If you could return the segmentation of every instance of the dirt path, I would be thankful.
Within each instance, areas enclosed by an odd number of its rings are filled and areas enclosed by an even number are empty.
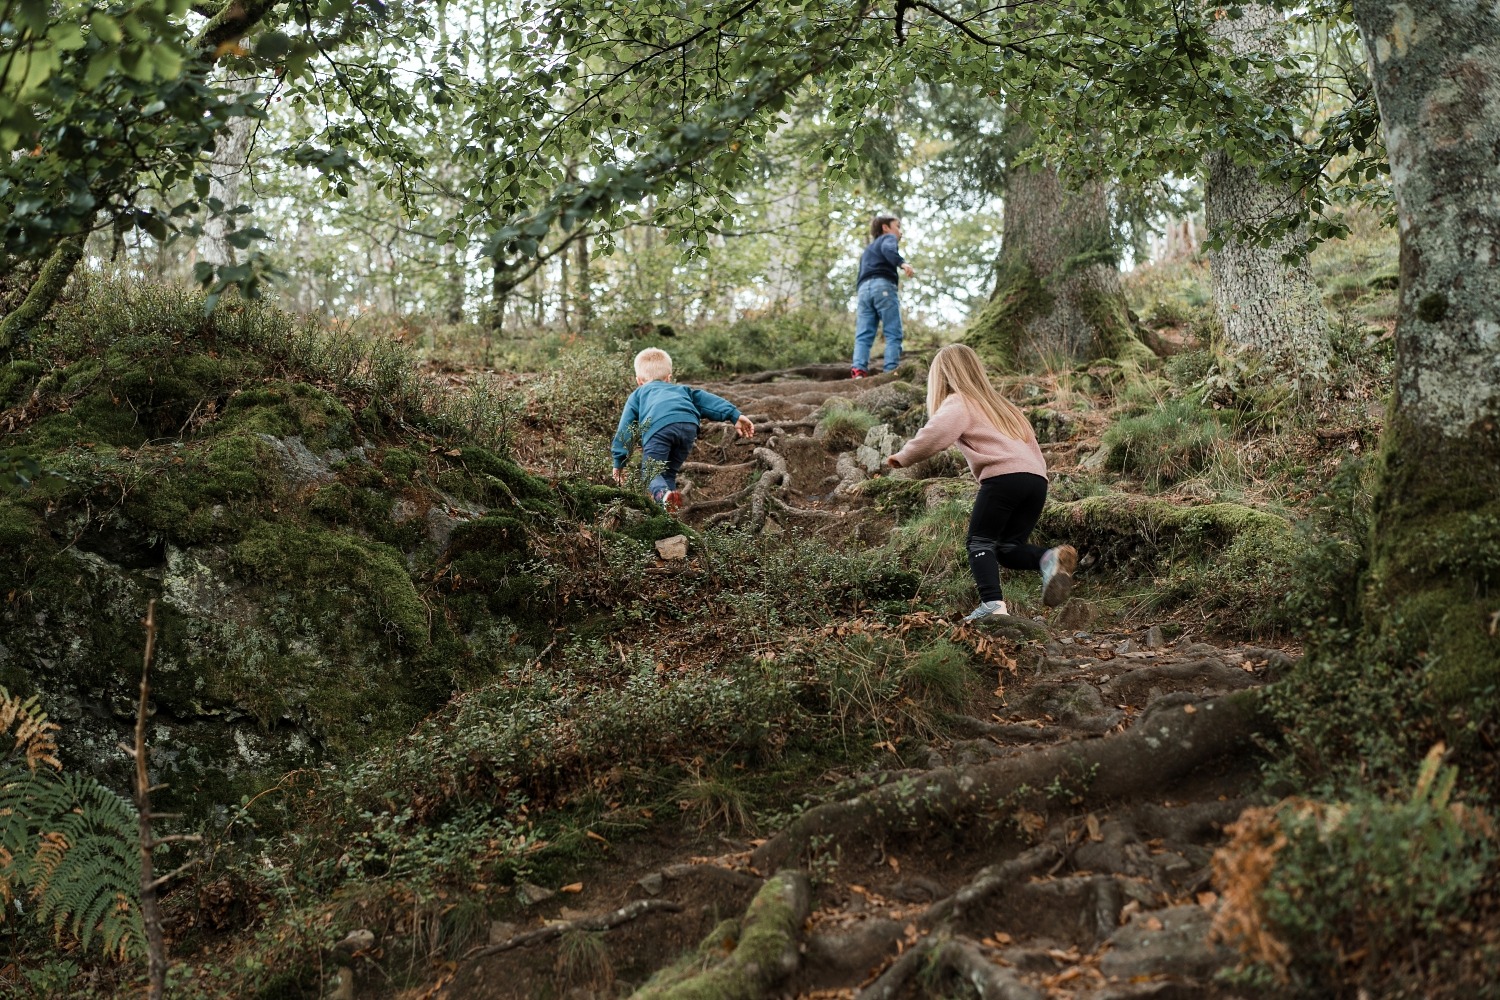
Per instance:
[[[539,898],[520,921],[492,929],[490,946],[469,955],[431,995],[459,998],[745,997],[858,998],[1249,997],[1214,980],[1237,957],[1209,934],[1219,903],[1211,858],[1256,785],[1253,691],[1293,663],[1283,650],[1164,638],[1163,629],[1144,622],[1129,630],[1081,631],[1089,616],[1063,612],[1046,621],[1005,617],[979,628],[922,614],[910,625],[941,629],[973,653],[972,666],[996,677],[994,691],[971,699],[928,744],[919,767],[863,775],[826,788],[820,804],[760,840],[635,844],[583,880],[581,890]],[[739,404],[762,427],[754,442],[739,442],[725,429],[706,431],[686,473],[693,481],[683,519],[700,527],[725,522],[753,531],[800,523],[820,531],[870,531],[867,503],[850,490],[852,461],[813,437],[816,413],[836,396],[888,411],[909,405],[910,393],[887,376],[860,381],[768,380],[707,386]],[[830,622],[829,630],[901,626]]]

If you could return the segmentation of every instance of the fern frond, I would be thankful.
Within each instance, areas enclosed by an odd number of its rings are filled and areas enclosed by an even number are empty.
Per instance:
[[[6,756],[19,752],[26,762],[28,769],[34,771],[43,764],[50,766],[54,771],[61,771],[61,764],[57,757],[56,734],[61,728],[49,720],[45,712],[40,709],[39,697],[35,695],[23,700],[0,685],[0,734],[9,733],[14,725],[13,743]]]
[[[103,951],[123,957],[141,950],[144,938],[137,899],[140,883],[139,833],[136,812],[128,802],[88,776],[25,769],[15,764],[0,768],[0,848],[13,862],[0,870],[0,897],[13,898],[22,890],[32,900],[35,920],[51,924],[55,931],[71,930],[87,948],[97,936]]]

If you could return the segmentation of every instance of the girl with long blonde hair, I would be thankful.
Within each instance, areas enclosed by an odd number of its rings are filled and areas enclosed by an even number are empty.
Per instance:
[[[1078,556],[1071,544],[1044,549],[1028,542],[1044,506],[1048,487],[1046,464],[1026,414],[992,388],[978,355],[965,344],[953,344],[938,350],[929,369],[927,393],[928,423],[899,451],[887,460],[891,468],[904,468],[957,444],[980,484],[966,542],[970,569],[979,591],[980,605],[963,620],[969,622],[1009,613],[1000,584],[999,568],[1040,571],[1044,604],[1051,608],[1067,601]]]

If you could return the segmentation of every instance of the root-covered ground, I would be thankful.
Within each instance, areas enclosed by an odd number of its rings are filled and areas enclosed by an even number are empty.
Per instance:
[[[842,643],[919,630],[965,651],[969,681],[941,714],[928,718],[919,739],[878,745],[875,763],[829,770],[814,784],[793,791],[780,814],[751,831],[726,808],[696,831],[617,845],[568,886],[524,887],[529,902],[447,970],[431,995],[478,999],[637,996],[638,998],[1203,997],[1256,995],[1220,975],[1240,960],[1225,942],[1254,920],[1242,907],[1225,906],[1234,866],[1224,858],[1216,881],[1214,852],[1225,846],[1227,828],[1258,793],[1256,689],[1288,669],[1297,651],[1214,639],[1180,624],[1099,611],[1105,585],[1082,576],[1069,606],[1046,614],[1026,590],[1012,602],[1022,614],[967,627],[958,622],[968,604],[946,613],[858,614],[811,631],[833,651]],[[892,375],[853,382],[816,368],[704,386],[731,399],[758,424],[751,442],[735,439],[731,429],[709,424],[686,468],[685,525],[705,531],[800,532],[876,547],[887,543],[894,519],[871,503],[866,469],[879,459],[880,434],[910,420],[921,391]],[[859,409],[884,423],[867,435],[877,454],[858,457],[864,439],[828,416]],[[948,479],[913,484],[919,505],[948,502],[961,486]],[[1056,472],[1098,447],[1078,440],[1046,445]],[[689,646],[711,623],[682,623],[653,638]],[[691,558],[672,572],[692,575]]]

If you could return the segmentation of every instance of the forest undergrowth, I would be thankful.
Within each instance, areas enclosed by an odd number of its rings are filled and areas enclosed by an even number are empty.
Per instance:
[[[37,427],[110,405],[88,394],[112,374],[80,373],[62,336],[8,367],[0,403],[46,473],[6,494],[7,529],[18,539],[91,490],[103,465],[204,455],[263,469],[278,459],[219,415],[263,401],[253,434],[368,451],[308,483],[182,499],[181,513],[125,510],[153,546],[213,542],[265,595],[306,569],[288,550],[353,538],[317,584],[366,568],[327,620],[379,597],[385,641],[423,681],[391,712],[311,726],[320,751],[262,778],[192,819],[208,838],[197,865],[166,893],[174,997],[749,997],[1459,995],[1490,979],[1497,957],[1491,822],[1439,754],[1402,773],[1398,748],[1363,747],[1369,769],[1393,775],[1369,790],[1328,766],[1343,711],[1391,711],[1392,689],[1300,719],[1284,746],[1255,735],[1287,724],[1277,687],[1318,684],[1316,648],[1339,643],[1363,561],[1373,461],[1389,379],[1391,296],[1379,277],[1335,260],[1323,276],[1334,324],[1335,370],[1326,386],[1289,386],[1274,372],[1217,344],[1196,264],[1142,270],[1133,279],[1133,306],[1170,355],[1144,374],[1107,361],[996,380],[1031,417],[1054,475],[1040,540],[1075,544],[1084,557],[1073,601],[1049,612],[1034,580],[1006,578],[1011,615],[990,628],[959,624],[973,597],[961,550],[972,486],[949,457],[902,478],[860,472],[858,449],[921,425],[922,342],[900,372],[856,384],[807,374],[734,378],[833,360],[843,344],[831,322],[788,350],[780,332],[678,331],[661,343],[683,360],[682,375],[731,398],[763,427],[751,443],[710,425],[691,459],[689,504],[675,520],[608,481],[607,446],[640,336],[563,350],[542,374],[496,373],[453,358],[433,359],[421,380],[393,354],[277,329],[276,366],[234,371],[233,334],[203,341],[223,386],[169,403],[153,379],[159,427],[140,436],[141,409],[111,439],[55,452]],[[77,933],[8,920],[5,995],[56,997],[126,994],[140,970],[86,951]],[[358,707],[372,693],[329,688],[264,710],[263,729]],[[441,544],[399,531],[401,503],[444,510],[456,523]],[[317,387],[304,405],[258,397],[272,381]],[[193,335],[180,309],[161,331],[175,349]],[[272,658],[294,683],[299,647],[282,642]],[[297,544],[267,542],[297,507]],[[666,559],[655,543],[681,533],[687,556]],[[339,659],[346,678],[371,664]],[[237,505],[231,527],[212,506]]]

